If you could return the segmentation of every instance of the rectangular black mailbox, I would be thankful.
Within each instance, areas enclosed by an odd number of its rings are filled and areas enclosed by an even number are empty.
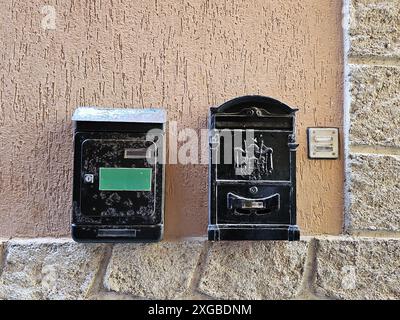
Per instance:
[[[166,115],[164,110],[158,109],[104,109],[88,107],[76,109],[72,119],[74,123],[74,160],[73,193],[72,236],[77,242],[121,242],[154,241],[160,240],[163,235],[164,211],[164,143]]]
[[[216,108],[211,108],[209,119],[210,158],[209,173],[209,221],[208,234],[209,240],[284,240],[295,241],[300,239],[300,231],[296,223],[296,151],[297,145],[295,139],[295,114],[297,110],[290,107],[274,99],[260,96],[246,96],[231,100]]]

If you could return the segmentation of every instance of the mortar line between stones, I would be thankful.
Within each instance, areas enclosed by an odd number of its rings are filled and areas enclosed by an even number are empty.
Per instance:
[[[198,262],[195,269],[191,280],[189,286],[189,294],[200,297],[206,300],[213,299],[215,299],[214,298],[206,294],[205,294],[199,290],[199,285],[204,272],[207,262],[209,254],[210,248],[212,247],[213,243],[209,241],[205,241],[204,246],[198,260]]]
[[[316,268],[316,239],[312,238],[309,242],[309,246],[307,252],[304,264],[304,269],[299,291],[296,295],[295,299],[303,299],[301,298],[310,299],[315,299],[317,298],[313,291],[313,287],[312,285],[314,281]]]
[[[315,286],[316,282],[317,270],[317,261],[318,241],[316,238],[312,238],[309,243],[309,247],[304,265],[304,269],[303,276],[300,289],[298,293],[294,299],[299,300],[334,300],[335,298],[330,297],[323,295],[317,293]]]
[[[350,229],[347,233],[351,236],[358,237],[364,237],[368,238],[381,239],[400,238],[400,231],[396,231],[376,230],[361,230],[353,229],[355,230]]]
[[[342,4],[342,15],[343,25],[342,23],[343,31],[343,50],[344,72],[343,87],[344,85],[343,94],[343,109],[344,155],[344,177],[345,177],[343,185],[344,191],[343,220],[342,229],[343,231],[347,229],[351,223],[349,211],[350,211],[350,193],[346,190],[350,190],[351,180],[351,168],[349,164],[350,142],[350,120],[351,98],[350,88],[351,88],[350,68],[349,63],[350,39],[349,35],[350,17],[350,0],[344,0]]]
[[[385,57],[367,56],[363,57],[359,56],[354,56],[350,55],[348,60],[349,64],[360,65],[376,66],[395,67],[399,67],[400,65],[400,57]]]
[[[104,287],[103,282],[107,269],[109,262],[110,262],[114,246],[112,245],[105,245],[104,249],[103,250],[103,256],[100,262],[100,265],[96,273],[95,278],[88,292],[87,297],[87,298],[91,299],[91,298],[104,291],[105,291]]]
[[[0,276],[1,276],[5,268],[6,264],[6,258],[8,254],[9,242],[10,241],[6,241],[5,243],[4,241],[4,248],[0,257]]]
[[[386,155],[390,155],[395,156],[400,155],[400,148],[396,147],[383,146],[365,145],[351,145],[350,150],[351,153],[369,154]]]
[[[104,247],[103,257],[100,263],[100,266],[88,294],[87,295],[86,299],[104,299],[109,300],[114,299],[123,300],[121,299],[128,300],[141,300],[146,299],[142,297],[138,297],[128,294],[115,292],[111,291],[107,291],[104,285],[104,279],[106,275],[108,265],[109,265],[112,255],[114,249],[114,245],[109,245],[109,244]]]

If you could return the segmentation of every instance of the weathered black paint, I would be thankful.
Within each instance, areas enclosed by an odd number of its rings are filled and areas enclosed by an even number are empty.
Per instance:
[[[157,161],[153,164],[148,162],[146,158],[133,159],[125,157],[125,149],[143,149],[156,144],[163,145],[164,133],[164,123],[105,122],[87,121],[74,121],[74,165],[72,231],[72,237],[79,242],[120,242],[157,241],[161,239],[163,234],[164,210],[164,164]],[[152,191],[99,191],[99,171],[100,167],[117,168],[152,168]],[[159,129],[162,134],[156,136],[149,140],[146,133],[152,129]],[[85,174],[93,174],[94,178],[93,183],[85,183],[84,178]],[[162,148],[155,148],[154,157],[164,158],[157,153],[162,152]]]
[[[209,240],[284,240],[295,241],[300,239],[300,231],[296,223],[296,151],[297,145],[295,139],[295,116],[296,110],[274,99],[260,96],[246,96],[231,100],[216,108],[211,108],[209,118],[210,140],[209,189],[209,221],[208,234]],[[246,169],[246,161],[242,163],[234,160],[230,163],[225,163],[221,152],[226,146],[221,133],[224,129],[233,131],[233,136],[240,133],[243,139],[242,146],[246,138],[247,129],[254,130],[254,140],[257,150],[255,156],[257,164],[251,174],[242,174],[242,167]],[[233,155],[238,151],[232,150]]]

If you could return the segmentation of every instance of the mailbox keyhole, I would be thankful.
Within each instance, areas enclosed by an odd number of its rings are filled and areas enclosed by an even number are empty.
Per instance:
[[[253,194],[256,194],[258,192],[258,188],[255,186],[251,186],[253,187],[250,187],[249,191]]]

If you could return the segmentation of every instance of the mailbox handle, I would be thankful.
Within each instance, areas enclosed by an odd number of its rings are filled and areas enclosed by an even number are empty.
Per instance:
[[[262,211],[268,210],[269,212],[276,211],[280,210],[280,194],[276,193],[268,197],[255,199],[242,197],[230,192],[227,195],[227,203],[228,209],[234,209],[259,211],[264,210]]]

